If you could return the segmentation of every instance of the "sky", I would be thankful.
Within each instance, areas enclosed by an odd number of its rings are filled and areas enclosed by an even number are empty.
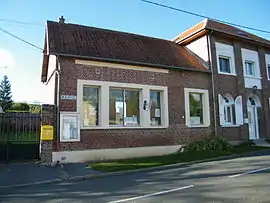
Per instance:
[[[45,25],[46,20],[58,21],[59,16],[63,15],[67,23],[74,23],[128,32],[166,39],[171,39],[190,27],[205,19],[198,17],[152,5],[145,3],[140,0],[90,0],[62,1],[48,0],[44,1],[36,0],[2,0],[0,10],[0,27],[23,39],[28,41],[42,48],[44,47]],[[41,50],[37,49],[10,36],[0,30],[0,78],[7,74],[11,82],[13,98],[14,101],[39,102],[51,104],[53,100],[50,90],[40,81],[41,75],[42,54]],[[265,0],[256,1],[254,0],[231,0],[223,1],[209,0],[205,1],[197,0],[153,0],[153,1],[215,18],[247,26],[270,31],[270,25],[269,21],[270,17],[270,0]],[[31,25],[27,25],[15,24],[1,21],[1,19],[21,21],[37,24],[35,26]],[[270,40],[270,34],[246,30],[253,33]]]

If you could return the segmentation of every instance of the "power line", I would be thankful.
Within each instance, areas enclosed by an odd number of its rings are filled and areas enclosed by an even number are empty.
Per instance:
[[[0,17],[0,22],[4,22],[18,24],[26,25],[35,26],[43,26],[43,25],[36,23],[28,22],[20,21],[5,19],[1,19]]]
[[[151,4],[162,7],[173,10],[189,14],[195,16],[199,17],[206,18],[220,22],[239,27],[252,30],[256,31],[270,34],[270,31],[263,30],[242,25],[237,24],[228,22],[226,21],[221,20],[209,17],[210,16],[207,16],[196,13],[181,9],[173,7],[163,4],[159,3],[146,0],[140,0],[143,2]]]
[[[15,35],[0,27],[0,31],[1,31],[19,40],[27,44],[40,50],[43,52],[44,50],[38,46],[34,44],[19,37]]]

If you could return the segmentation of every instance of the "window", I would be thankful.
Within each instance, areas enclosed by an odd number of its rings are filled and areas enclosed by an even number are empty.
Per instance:
[[[233,124],[233,100],[232,102],[231,98],[227,97],[224,97],[224,118],[225,124]]]
[[[79,119],[79,115],[76,113],[68,112],[70,113],[61,113],[60,116],[60,140],[61,142],[65,142],[80,141],[80,136]]]
[[[255,63],[251,61],[245,61],[245,72],[247,76],[256,76],[255,71]]]
[[[150,117],[151,125],[153,126],[157,126],[161,125],[161,92],[156,90],[150,90]]]
[[[77,112],[79,112],[80,125],[80,129],[102,129],[145,128],[167,128],[169,124],[168,101],[168,88],[165,86],[160,86],[141,84],[124,83],[104,81],[84,80],[79,79],[77,86]]]
[[[268,80],[270,80],[270,64],[267,65],[268,76]]]
[[[99,88],[97,87],[87,86],[83,86],[83,108],[84,120],[83,125],[86,126],[95,126],[99,125]]]
[[[192,127],[208,127],[210,124],[209,102],[209,98],[208,91],[206,90],[195,89],[185,88],[185,103],[186,111],[185,110],[186,117],[186,122],[187,126]]]
[[[219,104],[219,115],[220,125],[224,127],[229,126],[238,126],[243,124],[243,113],[242,100],[242,96],[238,96],[234,101],[233,97],[229,94],[225,94],[227,95],[223,96],[219,94],[218,96]]]
[[[139,107],[139,91],[137,90],[130,90],[114,88],[111,88],[109,98],[110,102],[109,107],[109,125],[116,125],[127,126],[138,125],[140,124],[139,115],[140,110]]]
[[[219,56],[219,68],[220,72],[227,73],[231,73],[230,63],[230,59],[229,57]]]
[[[203,124],[203,111],[202,98],[202,94],[194,93],[190,93],[189,96],[190,114],[190,124],[194,125]]]

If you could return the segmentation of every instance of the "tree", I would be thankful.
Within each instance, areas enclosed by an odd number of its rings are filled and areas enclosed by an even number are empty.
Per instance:
[[[4,111],[11,109],[11,107],[13,102],[12,98],[11,85],[7,76],[5,75],[3,78],[3,79],[0,84],[0,107],[1,105]]]
[[[30,109],[30,106],[26,103],[13,103],[11,109],[14,111],[27,111],[27,113]]]

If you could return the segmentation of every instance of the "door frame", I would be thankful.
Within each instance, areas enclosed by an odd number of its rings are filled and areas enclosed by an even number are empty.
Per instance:
[[[249,97],[247,103],[247,107],[248,115],[250,115],[254,117],[254,119],[251,118],[253,117],[247,118],[250,119],[248,123],[249,133],[249,139],[251,140],[255,140],[260,139],[259,129],[258,116],[258,107],[260,107],[260,103],[257,98],[251,97]],[[253,122],[251,121],[255,122],[254,125],[254,132],[252,136],[250,130],[250,125],[253,125],[249,123]]]

